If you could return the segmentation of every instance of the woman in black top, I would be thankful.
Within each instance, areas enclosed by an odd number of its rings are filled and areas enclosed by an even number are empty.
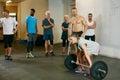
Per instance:
[[[62,24],[62,37],[61,35],[62,43],[62,53],[64,56],[65,52],[65,47],[67,43],[67,46],[69,42],[68,41],[68,28],[69,26],[68,15],[65,15],[64,18],[64,22]]]

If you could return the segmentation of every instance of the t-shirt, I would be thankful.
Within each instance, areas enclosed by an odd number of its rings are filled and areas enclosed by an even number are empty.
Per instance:
[[[45,29],[44,27],[44,33],[43,31],[44,35],[52,34],[53,35],[52,27]],[[42,22],[42,26],[50,26],[50,24],[47,18],[45,18]],[[51,18],[50,17],[50,21],[54,24],[54,20]]]
[[[15,29],[17,24],[18,24],[16,20],[14,18],[10,17],[7,18],[3,17],[5,18],[0,18],[0,23],[2,23],[3,29],[3,35],[9,35],[14,34],[13,31],[14,27]]]
[[[36,33],[36,29],[37,25],[36,27],[37,23],[37,18],[32,16],[28,16],[26,19],[26,23],[28,23],[27,29],[28,33]]]
[[[63,22],[62,25],[62,27],[67,28],[69,27],[69,23]],[[64,35],[68,35],[68,30],[64,31],[63,32]]]
[[[88,53],[95,54],[93,55],[98,55],[99,49],[100,51],[100,45],[96,42],[92,42],[94,41],[87,40],[81,37],[79,41],[78,42],[78,47],[79,49],[82,45],[86,44],[87,45],[87,49]]]

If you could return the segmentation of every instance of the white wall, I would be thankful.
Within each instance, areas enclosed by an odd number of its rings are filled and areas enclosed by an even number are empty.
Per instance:
[[[107,56],[109,56],[115,58],[120,58],[120,35],[119,37],[120,31],[119,21],[120,17],[120,1],[118,0],[87,0],[89,1],[83,0],[76,0],[76,6],[78,9],[79,13],[85,17],[87,20],[87,14],[90,12],[92,12],[94,16],[94,18],[97,22],[97,27],[95,33],[96,31],[97,42],[99,42],[102,46],[102,50],[100,54]]]
[[[54,39],[55,43],[60,43],[61,41],[61,31],[62,33],[61,25],[63,21],[64,12],[63,5],[64,7],[63,2],[63,0],[49,0],[48,4],[49,2],[48,6],[49,4],[49,9],[51,12],[51,16],[54,20],[55,22],[55,26],[53,30],[54,34]]]

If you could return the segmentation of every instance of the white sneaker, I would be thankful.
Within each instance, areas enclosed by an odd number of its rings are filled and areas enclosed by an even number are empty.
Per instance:
[[[34,56],[31,52],[27,53],[29,54],[29,57],[34,58]]]
[[[27,53],[25,57],[28,58],[29,58],[29,53]]]

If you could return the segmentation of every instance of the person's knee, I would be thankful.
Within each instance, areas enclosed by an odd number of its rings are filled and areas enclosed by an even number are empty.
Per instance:
[[[48,40],[45,40],[45,44],[48,44]]]

